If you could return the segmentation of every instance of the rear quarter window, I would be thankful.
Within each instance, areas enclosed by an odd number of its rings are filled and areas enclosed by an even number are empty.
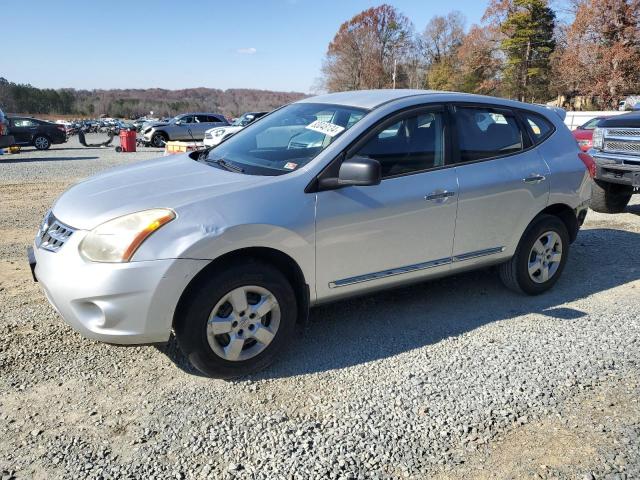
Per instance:
[[[554,127],[552,123],[541,115],[530,112],[522,112],[525,122],[528,127],[533,142],[536,146],[547,139],[554,131]]]

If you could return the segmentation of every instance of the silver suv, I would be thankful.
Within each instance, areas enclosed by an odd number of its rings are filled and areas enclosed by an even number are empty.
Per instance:
[[[496,264],[503,282],[513,290],[534,295],[548,290],[559,280],[590,200],[592,159],[582,153],[557,112],[524,103],[474,95],[404,90],[385,90],[338,93],[301,100],[270,113],[210,151],[180,155],[117,169],[78,183],[59,198],[42,223],[30,255],[35,274],[52,304],[71,326],[89,338],[117,344],[165,343],[173,331],[182,350],[196,367],[210,376],[229,378],[254,372],[269,365],[290,341],[296,324],[307,322],[309,308],[319,303]]]
[[[203,140],[207,130],[218,127],[230,125],[223,115],[212,113],[201,113],[197,112],[178,115],[167,122],[155,122],[146,126],[142,133],[145,141],[155,147],[163,147],[167,141],[180,140],[188,141],[193,140]]]

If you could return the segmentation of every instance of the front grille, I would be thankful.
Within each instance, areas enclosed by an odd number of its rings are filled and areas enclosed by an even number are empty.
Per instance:
[[[640,154],[640,141],[626,141],[610,140],[606,139],[604,143],[604,151],[610,151],[626,153],[635,153]]]
[[[48,213],[45,217],[39,230],[36,239],[36,246],[52,252],[57,252],[62,247],[75,231],[73,228],[66,225],[56,219],[52,213]]]
[[[634,137],[640,137],[640,128],[610,128],[606,130],[607,136],[613,136]]]

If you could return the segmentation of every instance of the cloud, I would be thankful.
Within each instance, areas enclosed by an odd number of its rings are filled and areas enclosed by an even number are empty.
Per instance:
[[[248,47],[250,48],[241,48],[236,50],[237,54],[251,55],[255,54],[257,51],[257,49],[253,47]]]

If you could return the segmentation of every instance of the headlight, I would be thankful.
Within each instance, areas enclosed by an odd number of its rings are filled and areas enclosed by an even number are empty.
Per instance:
[[[176,216],[172,210],[166,209],[151,209],[122,216],[106,222],[93,229],[82,241],[79,246],[79,252],[85,259],[96,262],[108,262],[113,263],[129,261],[140,246],[152,233],[173,220]]]
[[[604,129],[596,127],[593,132],[592,139],[593,148],[598,149],[603,149],[604,141],[603,143],[604,137]]]

